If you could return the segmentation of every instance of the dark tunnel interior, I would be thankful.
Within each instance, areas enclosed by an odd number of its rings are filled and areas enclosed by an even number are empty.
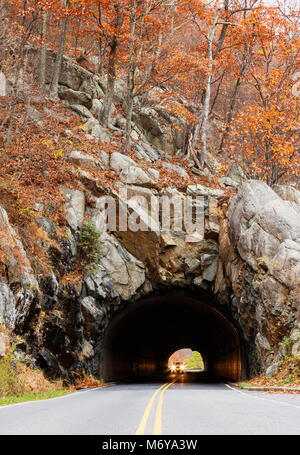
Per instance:
[[[166,372],[170,355],[183,347],[188,346],[193,350],[201,352],[207,371],[217,376],[237,381],[241,378],[244,367],[241,352],[240,339],[236,328],[230,323],[228,319],[212,306],[208,300],[188,295],[179,291],[174,294],[166,296],[157,296],[140,300],[124,309],[115,315],[110,322],[105,334],[101,362],[100,376],[106,381],[128,379],[140,376],[154,375]]]

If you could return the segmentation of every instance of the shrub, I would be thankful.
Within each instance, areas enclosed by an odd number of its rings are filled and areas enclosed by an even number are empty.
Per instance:
[[[80,236],[79,242],[80,254],[83,260],[82,266],[83,264],[87,270],[93,273],[96,272],[100,257],[101,256],[102,246],[101,239],[100,241],[101,234],[96,228],[95,222],[89,220],[84,223],[82,229]]]
[[[289,355],[291,354],[292,348],[294,342],[291,338],[287,337],[283,337],[282,342],[284,343],[286,350],[286,354]]]

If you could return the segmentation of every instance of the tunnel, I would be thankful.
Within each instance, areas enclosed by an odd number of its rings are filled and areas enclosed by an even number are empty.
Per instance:
[[[107,381],[127,379],[143,376],[150,376],[166,372],[170,355],[183,347],[188,346],[193,350],[201,352],[206,370],[217,377],[235,380],[240,380],[245,370],[241,346],[241,339],[236,328],[213,304],[213,298],[195,296],[185,292],[178,291],[168,295],[157,295],[140,300],[123,308],[113,316],[106,330],[103,341],[102,357],[100,363],[100,377]]]

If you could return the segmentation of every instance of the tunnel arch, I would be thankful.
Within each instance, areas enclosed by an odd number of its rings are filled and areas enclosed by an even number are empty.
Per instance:
[[[188,346],[193,350],[199,351],[203,356],[207,370],[219,376],[237,381],[243,376],[246,369],[245,358],[243,354],[243,340],[234,324],[217,308],[213,297],[209,295],[195,295],[186,291],[177,290],[167,294],[160,294],[141,299],[122,308],[113,315],[103,336],[100,364],[100,377],[107,381],[125,379],[138,376],[149,375],[166,371],[168,360],[171,354],[183,346]]]

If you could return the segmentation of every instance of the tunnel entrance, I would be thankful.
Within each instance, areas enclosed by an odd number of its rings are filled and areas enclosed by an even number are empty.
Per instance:
[[[111,320],[106,330],[103,341],[102,357],[100,363],[100,377],[107,381],[125,379],[149,375],[163,374],[168,368],[168,360],[173,353],[184,346],[188,346],[194,351],[198,351],[202,354],[206,370],[216,375],[233,380],[239,380],[245,369],[241,346],[241,339],[234,325],[219,311],[213,305],[213,298],[199,298],[180,291],[172,294],[154,296],[140,300],[120,310]]]

